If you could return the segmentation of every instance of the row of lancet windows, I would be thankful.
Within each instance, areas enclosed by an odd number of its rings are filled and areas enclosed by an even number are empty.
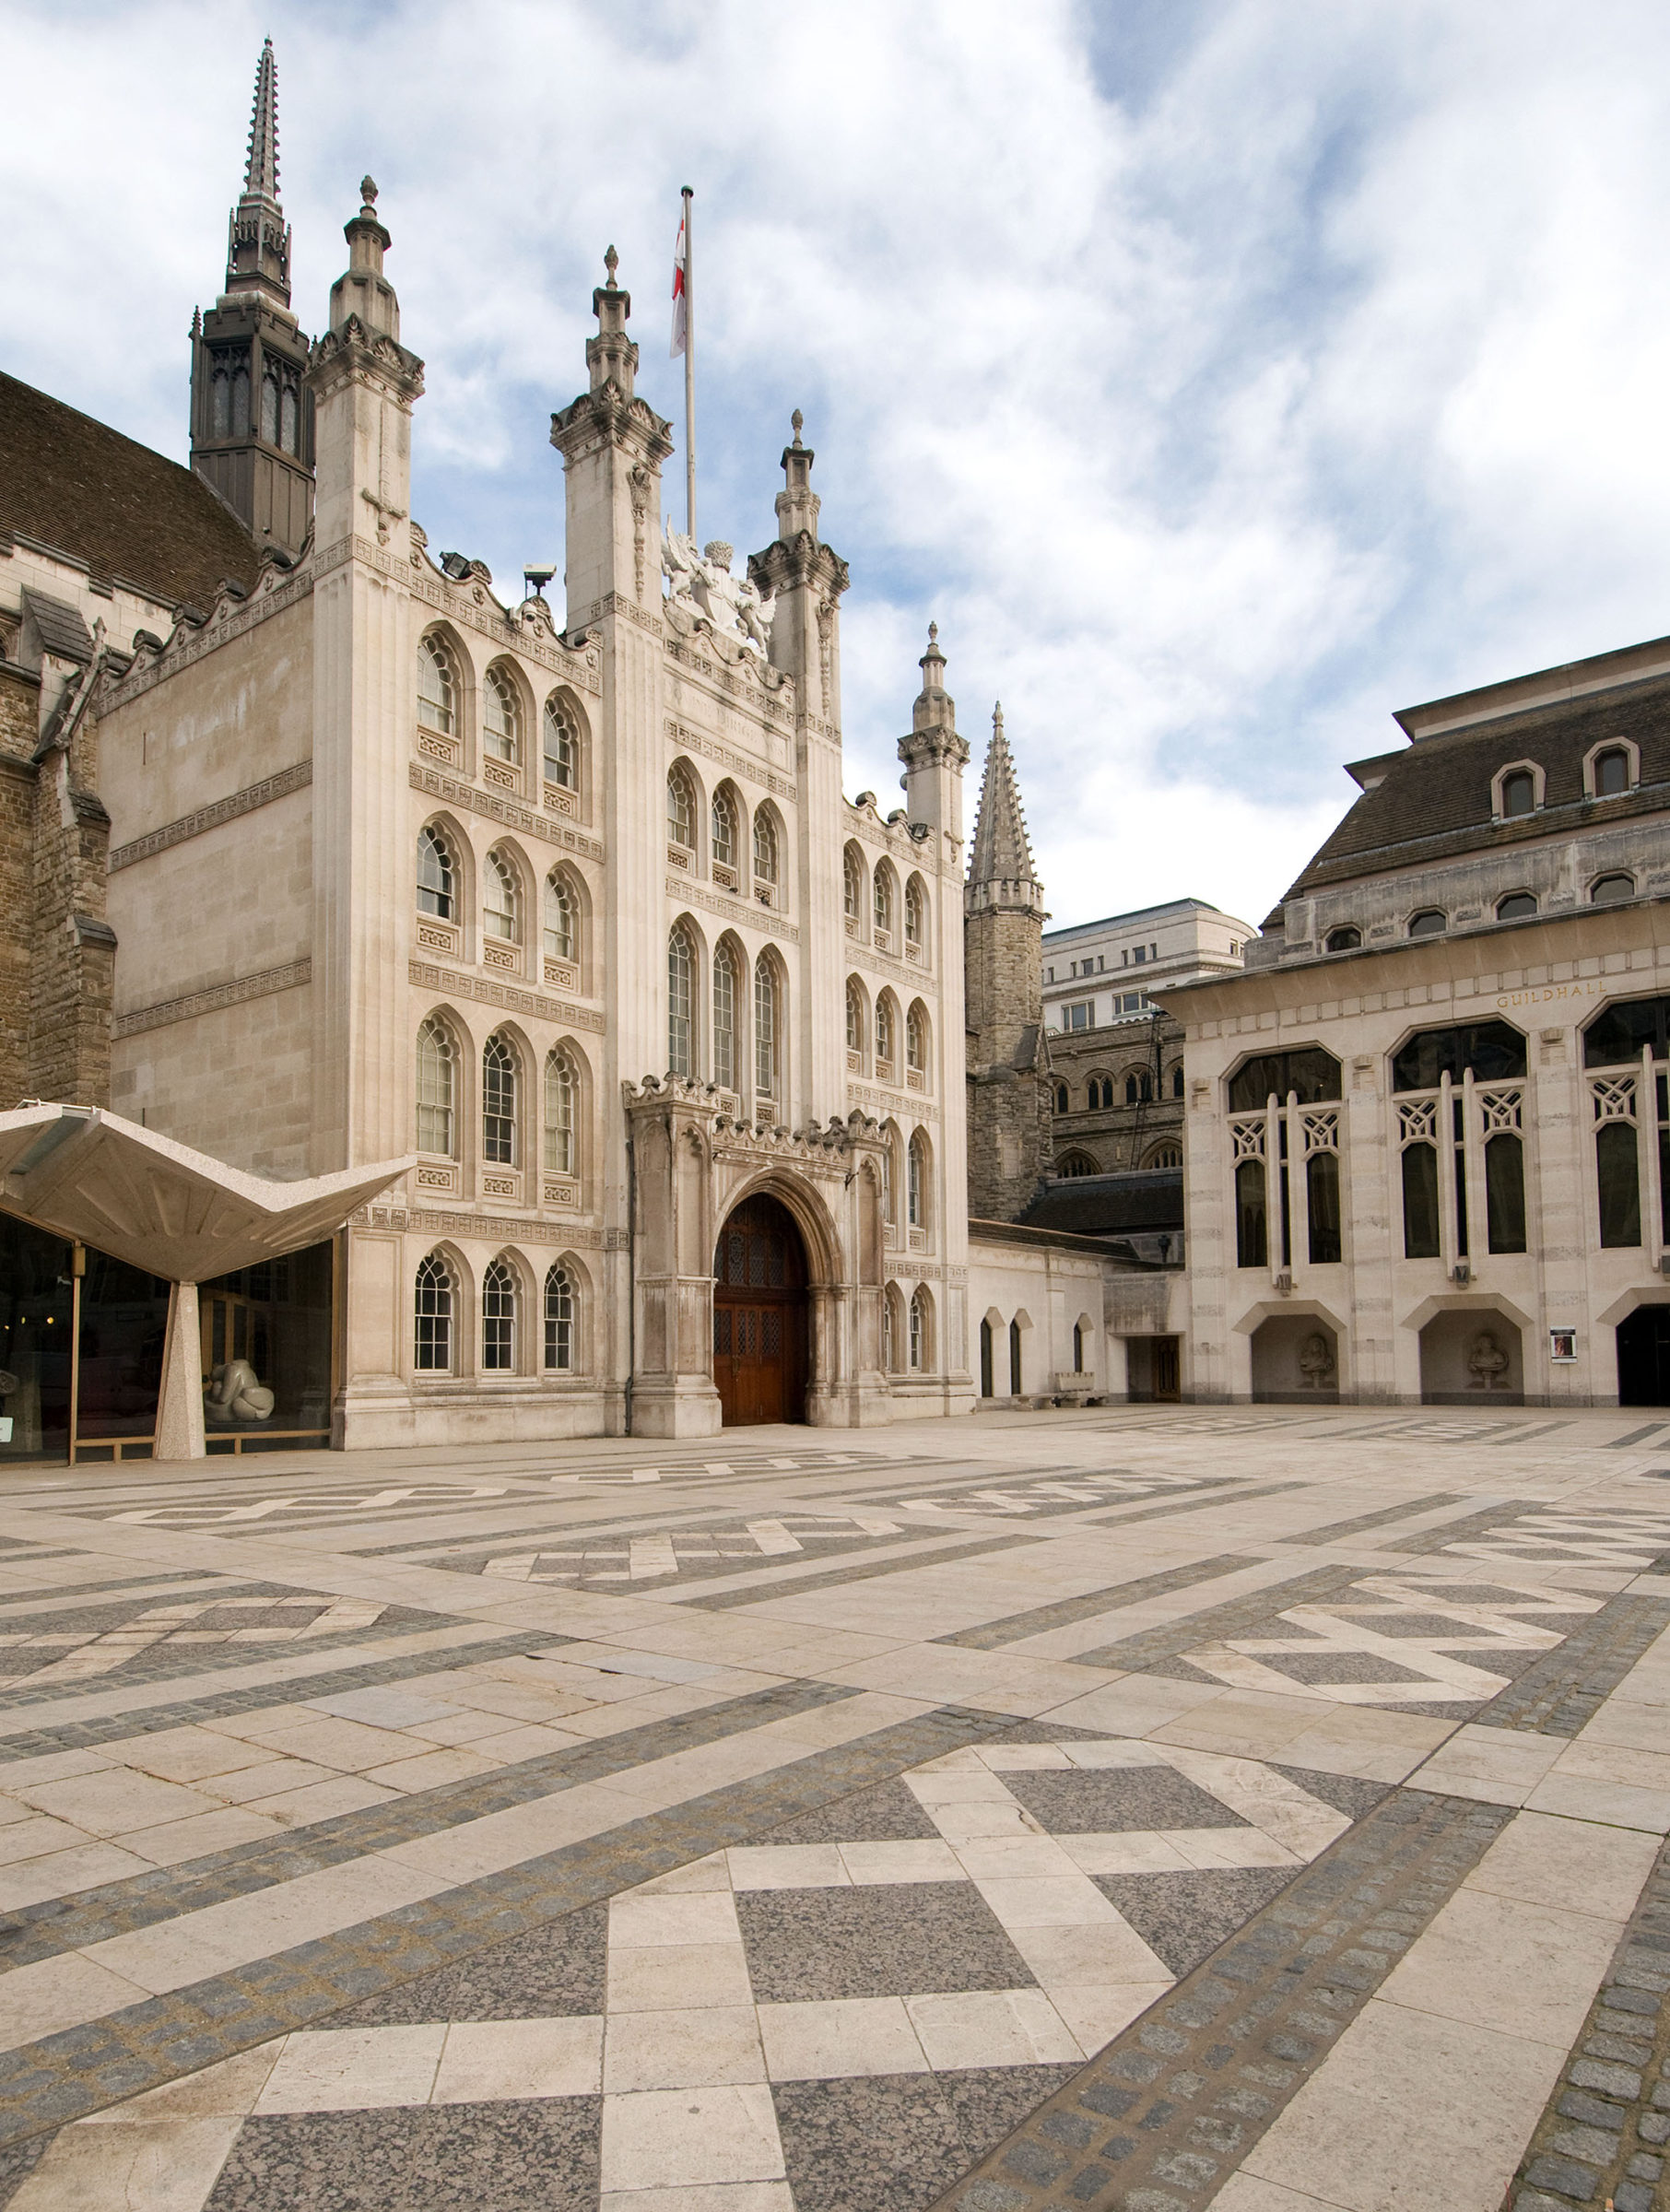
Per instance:
[[[519,771],[524,767],[530,714],[522,682],[511,664],[500,660],[490,666],[482,681],[480,712],[483,756]],[[462,736],[464,690],[457,658],[441,635],[432,631],[420,640],[418,659],[418,722],[419,730],[451,741]],[[581,789],[582,745],[580,717],[571,700],[555,692],[546,700],[541,718],[541,766],[545,783],[571,793]]]
[[[479,1369],[485,1374],[509,1374],[538,1369],[555,1374],[573,1372],[579,1365],[578,1336],[579,1307],[576,1274],[559,1262],[548,1268],[537,1299],[538,1343],[533,1347],[523,1342],[525,1293],[519,1269],[502,1254],[490,1262],[482,1277],[479,1299]],[[456,1265],[443,1253],[432,1252],[418,1265],[414,1284],[413,1369],[420,1375],[452,1375],[462,1371],[465,1351],[461,1335],[465,1316],[462,1281]]]
[[[899,1286],[889,1282],[884,1292],[882,1307],[882,1368],[888,1373],[926,1371],[934,1367],[934,1312],[932,1296],[926,1286],[918,1286],[907,1302]]]
[[[1129,1070],[1121,1083],[1110,1074],[1090,1075],[1086,1085],[1086,1112],[1111,1110],[1119,1101],[1129,1107],[1156,1100],[1156,1079],[1150,1067]],[[1176,1063],[1160,1080],[1158,1095],[1182,1100],[1184,1095],[1184,1077],[1182,1063]],[[1053,1087],[1053,1110],[1059,1116],[1074,1112],[1070,1086],[1064,1081],[1057,1081]]]
[[[845,1003],[846,1044],[849,1054],[863,1060],[870,1055],[876,1073],[887,1077],[898,1069],[901,1024],[897,1001],[886,988],[877,994],[872,1013],[864,985],[857,976],[847,978]],[[927,1010],[921,1001],[913,1001],[903,1018],[902,1029],[905,1069],[925,1086],[930,1065],[930,1030]]]
[[[416,1061],[416,1140],[418,1152],[455,1159],[461,1157],[462,1055],[451,1028],[438,1016],[429,1016],[418,1029]],[[496,1030],[483,1046],[480,1067],[480,1157],[490,1166],[516,1169],[523,1165],[528,1144],[523,1128],[526,1082],[521,1051],[512,1040]],[[572,1178],[580,1173],[580,1072],[573,1053],[559,1046],[546,1056],[542,1088],[542,1156],[545,1173]]]
[[[766,803],[755,809],[750,828],[747,807],[734,785],[721,782],[706,807],[709,859],[716,880],[740,890],[745,874],[745,850],[749,857],[756,889],[775,892],[782,878],[782,831],[774,809]],[[695,860],[700,855],[703,803],[699,782],[687,763],[679,761],[669,771],[667,781],[667,841],[673,854]]]
[[[913,872],[905,884],[901,901],[898,879],[891,864],[884,859],[871,872],[858,845],[847,844],[843,856],[843,912],[853,934],[861,934],[866,923],[883,947],[890,945],[900,926],[902,903],[903,945],[919,954],[925,954],[928,934],[927,892],[921,877]]]
[[[516,947],[524,941],[526,898],[521,870],[509,851],[497,845],[488,852],[481,873],[481,925],[485,940]],[[416,899],[419,915],[454,924],[462,920],[461,868],[450,838],[441,825],[429,824],[419,832],[417,853]],[[571,881],[560,868],[552,871],[543,886],[541,917],[544,957],[574,964],[580,958],[579,900]]]
[[[1466,1261],[1478,1230],[1489,1254],[1522,1254],[1529,1249],[1525,1166],[1528,1091],[1525,1038],[1505,1022],[1488,1021],[1416,1033],[1392,1057],[1392,1102],[1396,1120],[1404,1257]],[[1313,1048],[1248,1061],[1230,1080],[1238,1263],[1242,1267],[1290,1266],[1299,1253],[1315,1266],[1343,1260],[1340,1066],[1331,1054]],[[1640,1247],[1648,1196],[1657,1203],[1656,1242],[1670,1243],[1670,998],[1616,1003],[1594,1018],[1584,1034],[1584,1060],[1594,1136],[1598,1239],[1602,1248]]]
[[[762,1101],[783,1102],[783,1047],[786,1031],[787,983],[773,953],[764,951],[753,964],[751,986],[747,955],[734,938],[722,938],[712,956],[710,975],[700,938],[692,924],[681,919],[669,933],[667,955],[667,1066],[676,1077],[695,1077],[711,1069],[711,1079],[722,1089],[740,1094],[751,1088]]]

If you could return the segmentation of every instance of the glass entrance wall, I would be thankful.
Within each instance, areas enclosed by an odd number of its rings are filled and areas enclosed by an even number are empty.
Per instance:
[[[68,1448],[73,1297],[71,1247],[9,1215],[0,1215],[0,1464],[40,1459],[66,1460]]]
[[[171,1291],[170,1283],[91,1248],[86,1248],[80,1296],[76,1453],[76,1460],[148,1456],[159,1406]],[[121,1452],[98,1448],[122,1440]]]
[[[209,1454],[329,1445],[332,1392],[334,1244],[329,1241],[200,1285],[199,1302],[206,1447]]]

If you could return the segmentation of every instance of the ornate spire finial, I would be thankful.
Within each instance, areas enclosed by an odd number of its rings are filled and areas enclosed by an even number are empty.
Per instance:
[[[936,650],[938,634],[937,622],[931,620],[928,626],[929,650]]]
[[[1005,734],[1001,703],[994,706],[992,736],[984,769],[970,866],[970,885],[1017,887],[1005,893],[1005,900],[1012,904],[1017,895],[1030,899],[1037,891],[1035,867],[1013,762]]]
[[[244,197],[261,197],[276,204],[278,198],[278,175],[276,67],[271,36],[265,41],[258,62],[244,186]]]
[[[1002,734],[1004,725],[1003,712],[1000,700],[994,702],[993,720],[994,735]]]
[[[793,412],[791,418],[794,447],[799,448],[802,443],[801,434],[804,425],[804,417],[802,412],[797,406]]]
[[[618,266],[618,255],[612,242],[607,248],[604,257],[607,278],[608,288],[616,289],[616,273]]]
[[[362,203],[362,211],[368,214],[374,213],[375,203],[378,196],[378,188],[373,179],[368,174],[361,179],[359,187]]]

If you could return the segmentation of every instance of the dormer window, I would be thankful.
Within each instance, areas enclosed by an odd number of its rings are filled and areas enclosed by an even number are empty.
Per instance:
[[[1441,910],[1429,909],[1420,911],[1411,916],[1407,928],[1407,935],[1412,938],[1443,934],[1447,927],[1447,915]]]
[[[1603,799],[1625,794],[1639,783],[1641,775],[1639,750],[1632,741],[1625,739],[1612,741],[1597,747],[1586,759],[1584,764],[1585,796],[1591,799]]]
[[[1532,814],[1535,808],[1535,785],[1534,776],[1527,771],[1516,771],[1503,778],[1501,789],[1502,795],[1501,813],[1506,819]]]

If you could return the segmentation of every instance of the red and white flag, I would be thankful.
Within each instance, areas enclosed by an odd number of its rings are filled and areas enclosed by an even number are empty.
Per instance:
[[[687,246],[686,218],[681,215],[676,246],[672,291],[673,304],[670,357],[676,357],[686,353],[688,339]]]

